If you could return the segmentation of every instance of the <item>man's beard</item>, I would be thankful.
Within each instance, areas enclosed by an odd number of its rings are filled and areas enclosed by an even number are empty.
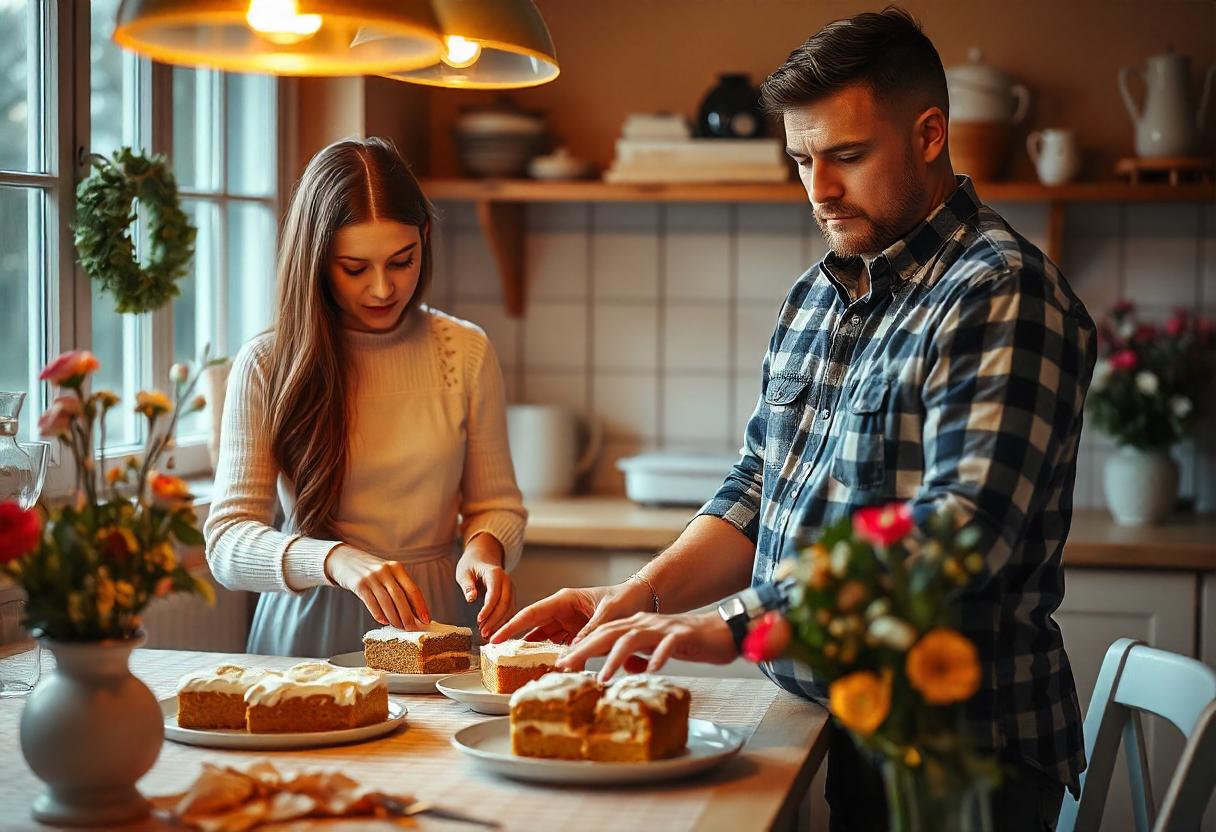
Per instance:
[[[827,203],[816,206],[815,219],[825,240],[832,251],[843,257],[849,257],[880,252],[897,240],[924,217],[920,216],[927,188],[915,173],[910,163],[903,178],[893,190],[889,202],[893,209],[886,219],[876,219],[846,203]],[[845,215],[853,218],[849,223],[859,227],[848,231],[833,231],[826,220],[821,219],[820,212],[829,216]]]

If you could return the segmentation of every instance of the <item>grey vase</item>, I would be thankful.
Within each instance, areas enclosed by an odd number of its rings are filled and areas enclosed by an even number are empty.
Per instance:
[[[32,771],[49,786],[33,803],[33,817],[44,823],[79,826],[109,826],[141,818],[149,813],[150,805],[136,788],[137,781],[153,766],[163,744],[164,726],[160,706],[151,691],[129,671],[130,652],[145,641],[142,633],[130,639],[89,642],[60,642],[44,638],[42,644],[56,656],[57,668],[29,694],[20,722],[20,738],[23,754]]]

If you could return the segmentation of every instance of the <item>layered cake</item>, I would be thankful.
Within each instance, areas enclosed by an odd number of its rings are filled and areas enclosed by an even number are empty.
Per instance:
[[[389,672],[407,674],[448,674],[468,670],[471,664],[472,632],[470,628],[432,622],[426,629],[415,631],[404,630],[388,626],[369,631],[363,637],[365,661],[368,667]]]
[[[512,694],[526,684],[556,670],[555,665],[564,648],[551,641],[508,640],[500,644],[487,644],[480,648],[480,667],[484,688],[491,693]]]
[[[646,761],[670,757],[680,752],[687,745],[690,696],[688,691],[663,678],[647,676],[627,676],[612,684],[599,699],[595,710],[594,721],[586,737],[584,755],[587,759],[601,761]]]
[[[585,736],[594,719],[596,706],[602,687],[592,675],[581,673],[550,673],[540,678],[529,682],[513,694],[510,701],[510,734],[513,753],[520,756],[577,760],[582,759]]]
[[[280,674],[268,674],[248,689],[245,694],[248,731],[255,733],[311,732],[347,729],[385,721],[388,716],[387,684],[382,672],[366,668],[337,668],[322,662],[304,662],[296,665]]]
[[[246,712],[245,693],[255,684],[269,675],[277,675],[272,671],[227,664],[216,667],[213,671],[202,671],[183,677],[179,683],[177,698],[178,710],[177,719],[179,727],[194,729],[246,729]]]

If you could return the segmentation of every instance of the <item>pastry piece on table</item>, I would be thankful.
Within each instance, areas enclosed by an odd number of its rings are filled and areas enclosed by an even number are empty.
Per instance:
[[[491,693],[512,694],[527,683],[556,670],[556,662],[566,648],[551,641],[527,641],[518,639],[496,644],[482,645],[480,649],[480,668],[484,688]]]
[[[690,696],[687,690],[664,678],[651,676],[627,676],[610,685],[597,702],[593,724],[587,735],[584,752],[587,759],[601,761],[647,761],[675,756],[687,746]]]
[[[208,671],[199,671],[183,677],[179,682],[177,697],[177,720],[180,727],[190,729],[233,729],[244,730],[246,726],[246,710],[245,695],[249,688],[269,675],[277,675],[274,671],[231,664],[225,664]]]
[[[603,688],[592,675],[581,673],[550,673],[538,679],[529,682],[513,694],[510,701],[510,734],[513,753],[520,756],[577,760],[583,758],[583,747],[585,735],[594,718],[596,704]]]
[[[385,721],[388,717],[387,682],[381,672],[365,668],[337,668],[322,662],[304,662],[296,665],[281,674],[268,675],[248,689],[245,696],[248,730],[253,733],[309,732],[348,729]]]
[[[368,667],[389,672],[405,674],[448,674],[469,670],[472,645],[472,632],[470,628],[432,622],[425,630],[411,631],[388,626],[368,631],[363,638],[365,661]]]

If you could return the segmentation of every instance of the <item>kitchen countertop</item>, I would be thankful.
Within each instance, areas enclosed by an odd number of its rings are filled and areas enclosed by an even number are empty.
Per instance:
[[[529,519],[524,538],[527,545],[573,548],[658,551],[672,542],[695,514],[696,508],[643,507],[624,498],[605,495],[528,501]],[[1167,569],[1216,572],[1216,515],[1178,516],[1159,527],[1137,528],[1118,526],[1104,510],[1077,510],[1063,558],[1067,567]]]

